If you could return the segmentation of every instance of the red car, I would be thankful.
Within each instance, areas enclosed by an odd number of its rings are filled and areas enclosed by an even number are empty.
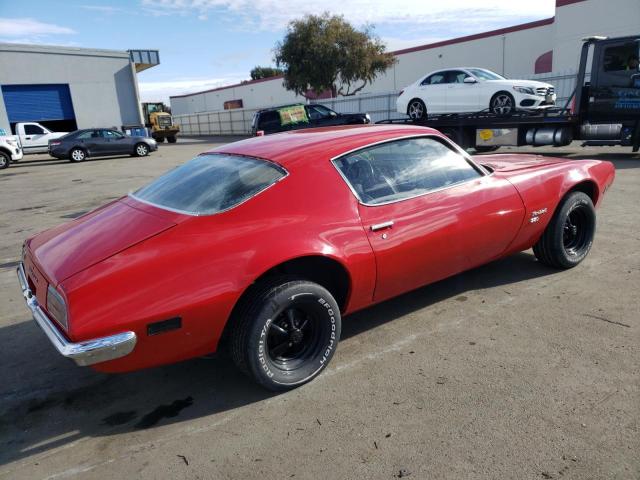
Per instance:
[[[27,239],[18,273],[25,298],[36,320],[62,355],[105,372],[121,372],[150,367],[208,354],[225,345],[238,367],[268,389],[283,390],[305,383],[318,375],[334,355],[340,336],[342,316],[438,280],[532,247],[539,261],[556,268],[571,268],[581,262],[590,250],[595,232],[595,209],[615,177],[612,163],[592,160],[568,160],[529,155],[495,155],[472,158],[436,130],[421,127],[373,125],[300,130],[227,144],[195,158],[133,193],[70,222]]]

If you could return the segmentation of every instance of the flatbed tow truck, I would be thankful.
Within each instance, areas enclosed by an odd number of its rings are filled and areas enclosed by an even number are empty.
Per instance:
[[[637,57],[640,53],[640,35],[614,38],[592,37],[583,39],[575,89],[563,107],[531,112],[517,112],[508,116],[502,116],[485,111],[475,113],[430,115],[423,120],[401,119],[384,120],[376,123],[410,123],[423,125],[437,129],[464,148],[474,148],[479,152],[492,151],[502,146],[549,146],[565,146],[576,140],[584,141],[583,145],[612,145],[631,146],[634,153],[640,149],[640,70]],[[588,64],[591,79],[586,81]]]

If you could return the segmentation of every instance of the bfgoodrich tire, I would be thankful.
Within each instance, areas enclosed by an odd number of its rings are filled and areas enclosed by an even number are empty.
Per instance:
[[[596,216],[593,204],[589,196],[582,192],[575,191],[569,194],[562,200],[540,239],[533,248],[534,253],[540,262],[553,267],[563,269],[571,268],[579,264],[588,254],[592,246],[596,228]]]
[[[288,390],[310,381],[324,369],[334,355],[340,337],[341,319],[339,307],[330,292],[316,283],[284,277],[265,281],[243,300],[234,318],[230,337],[231,355],[238,368],[265,388],[276,391]]]

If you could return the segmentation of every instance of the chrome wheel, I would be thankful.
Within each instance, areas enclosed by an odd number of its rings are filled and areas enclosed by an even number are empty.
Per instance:
[[[491,107],[491,111],[496,114],[500,115],[504,115],[508,114],[512,112],[514,108],[514,100],[508,93],[502,93],[495,96],[492,101]]]
[[[147,146],[143,144],[139,144],[136,148],[136,154],[139,156],[146,156],[148,153],[148,148]]]
[[[86,157],[86,155],[84,151],[80,149],[74,149],[71,153],[71,159],[76,162],[80,162],[84,160]]]
[[[426,108],[423,102],[419,100],[414,100],[409,104],[408,111],[409,117],[416,120],[424,118],[426,115]]]

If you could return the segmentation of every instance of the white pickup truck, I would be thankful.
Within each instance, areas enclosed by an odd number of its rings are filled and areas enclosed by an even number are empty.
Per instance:
[[[22,150],[19,145],[18,140],[15,136],[3,135],[0,134],[0,169],[8,168],[11,162],[19,161],[23,156]]]
[[[46,153],[48,150],[48,144],[49,140],[57,139],[67,134],[69,132],[53,132],[38,123],[28,122],[16,123],[15,128],[15,133],[19,140],[22,150],[25,155],[39,153]]]

